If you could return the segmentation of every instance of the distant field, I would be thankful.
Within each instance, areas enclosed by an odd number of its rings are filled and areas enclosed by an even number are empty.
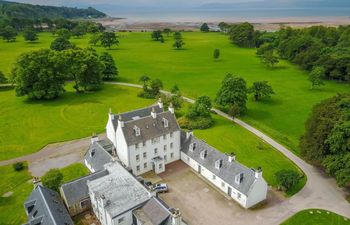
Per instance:
[[[146,74],[154,78],[160,78],[164,83],[167,90],[176,82],[184,94],[190,97],[197,97],[201,95],[208,95],[214,98],[221,81],[226,74],[231,73],[242,76],[246,79],[249,85],[253,82],[259,80],[267,80],[273,87],[276,93],[269,101],[255,102],[250,98],[248,104],[248,112],[242,119],[270,135],[299,154],[298,141],[304,130],[304,124],[311,110],[312,106],[324,99],[334,95],[339,92],[350,91],[350,86],[333,82],[326,82],[326,86],[322,87],[318,90],[310,90],[306,73],[287,62],[283,60],[275,69],[268,69],[261,64],[253,49],[238,48],[230,44],[226,36],[218,33],[208,33],[191,32],[183,34],[186,44],[184,50],[177,51],[172,49],[172,37],[167,38],[164,44],[150,40],[150,33],[120,33],[120,47],[109,51],[115,58],[119,68],[121,81],[136,83],[141,74]],[[50,33],[40,34],[40,39],[38,43],[25,43],[21,36],[16,43],[7,43],[0,40],[0,69],[8,74],[15,59],[20,53],[49,46],[54,37]],[[219,48],[221,52],[221,59],[216,62],[212,59],[213,48]],[[76,39],[71,41],[82,47],[87,46],[88,38]],[[97,47],[97,51],[104,51],[102,47]]]
[[[281,224],[282,225],[302,225],[300,224],[307,225],[349,225],[350,223],[350,219],[346,218],[332,212],[326,211],[327,210],[315,209],[307,209],[309,210],[304,210],[296,214]]]

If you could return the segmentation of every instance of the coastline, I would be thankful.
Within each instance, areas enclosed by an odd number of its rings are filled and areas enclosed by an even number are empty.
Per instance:
[[[200,20],[196,19],[174,19],[170,22],[169,19],[145,19],[143,20],[130,18],[112,17],[107,17],[102,19],[98,19],[95,21],[102,24],[111,30],[118,31],[152,31],[152,30],[168,28],[175,30],[193,31],[198,30],[203,22],[207,22],[209,26],[216,27],[219,22],[233,23],[248,22],[252,23],[257,30],[261,30],[274,31],[280,29],[281,26],[289,26],[295,28],[301,28],[320,25],[334,27],[342,25],[350,25],[350,17],[341,16],[325,17],[313,16],[311,17],[291,17],[269,18],[236,18],[219,20],[219,19]]]

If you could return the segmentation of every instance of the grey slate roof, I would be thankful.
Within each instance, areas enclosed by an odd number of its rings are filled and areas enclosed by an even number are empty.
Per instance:
[[[204,141],[196,138],[192,135],[186,140],[186,133],[181,131],[181,151],[182,151],[197,162],[230,185],[237,190],[243,194],[247,195],[251,187],[255,180],[255,171],[241,164],[235,160],[231,162],[228,161],[228,156],[220,152],[208,144]],[[241,183],[237,184],[235,181],[235,176],[243,172],[243,178]],[[224,160],[222,166],[219,170],[215,168],[215,162],[220,159]],[[201,158],[200,154],[203,150],[207,150],[207,157],[204,159]],[[189,150],[191,143],[196,143],[196,147],[194,151]]]
[[[68,213],[63,203],[62,202],[58,193],[42,186],[38,185],[32,192],[31,194],[24,204],[25,210],[29,207],[33,209],[28,213],[28,221],[26,224],[30,225],[34,224],[45,225],[73,225],[73,222]]]
[[[98,179],[88,182],[89,191],[93,193],[96,198],[103,199],[105,206],[105,211],[113,218],[125,212],[133,209],[143,204],[151,198],[151,195],[145,187],[117,161],[105,164],[105,168],[109,171],[109,175],[107,175]]]
[[[153,138],[159,137],[165,134],[181,130],[176,120],[176,116],[169,111],[165,111],[167,112],[162,112],[157,114],[155,119],[151,115],[138,119],[129,121],[124,123],[124,127],[122,129],[128,146],[143,142],[144,141],[149,140]],[[136,137],[134,126],[140,127],[140,135]],[[165,127],[163,123],[163,118],[168,120],[168,127]]]
[[[120,114],[125,122],[133,120],[137,118],[142,118],[150,115],[152,111],[152,109],[153,107],[156,113],[160,113],[163,112],[163,108],[160,108],[158,104],[154,104],[154,105],[136,110],[114,115],[114,117],[113,124],[115,131],[118,125],[118,119]]]
[[[65,197],[67,206],[71,206],[83,199],[89,198],[89,194],[88,189],[87,182],[90,181],[97,179],[104,176],[108,175],[110,173],[106,170],[100,170],[100,171],[93,173],[64,184],[59,188],[61,188],[61,192]]]
[[[107,140],[103,140],[92,143],[89,148],[84,157],[88,164],[90,164],[92,168],[96,171],[102,170],[104,169],[104,165],[114,160],[111,154],[113,148],[113,144],[110,141],[106,139]]]
[[[139,209],[138,209],[133,212],[136,217],[141,221],[143,225],[159,225],[166,224],[166,223],[170,216],[170,213],[168,209],[168,206],[164,204],[161,200],[156,197],[153,197],[143,206]]]

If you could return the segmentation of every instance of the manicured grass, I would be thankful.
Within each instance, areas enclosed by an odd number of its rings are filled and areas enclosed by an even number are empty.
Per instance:
[[[0,160],[8,159],[36,152],[46,145],[52,143],[80,138],[88,136],[95,132],[99,133],[104,131],[108,116],[107,114],[110,106],[114,113],[123,112],[145,106],[154,103],[156,100],[147,100],[136,97],[139,90],[133,88],[114,86],[116,85],[105,85],[103,90],[95,93],[77,94],[73,91],[72,87],[69,85],[65,94],[59,99],[52,101],[30,101],[23,97],[16,97],[13,90],[0,90],[0,156]]]
[[[172,37],[166,38],[165,43],[151,41],[149,33],[120,33],[120,47],[107,51],[115,57],[119,68],[121,81],[137,83],[140,75],[146,74],[154,78],[160,78],[164,83],[166,89],[177,83],[184,95],[191,97],[197,97],[201,95],[208,95],[214,98],[223,78],[228,72],[244,77],[250,86],[253,81],[264,80],[269,81],[276,93],[270,100],[256,102],[249,98],[247,114],[242,119],[270,135],[299,154],[298,142],[300,137],[304,132],[304,124],[313,106],[321,100],[332,96],[339,92],[350,91],[350,86],[333,82],[326,82],[326,86],[310,91],[306,73],[287,62],[282,60],[276,68],[269,69],[262,65],[258,57],[256,57],[254,49],[245,49],[236,47],[229,43],[227,36],[217,33],[186,32],[182,34],[186,43],[184,50],[174,50],[171,46],[173,42]],[[40,34],[40,42],[32,44],[24,42],[22,37],[19,37],[17,42],[12,43],[0,42],[0,69],[9,74],[12,64],[20,53],[33,49],[48,47],[53,39],[52,35],[48,33]],[[87,46],[88,40],[87,35],[86,38],[71,40],[79,46]],[[219,48],[221,52],[220,60],[216,61],[212,58],[214,48]],[[106,51],[101,47],[95,47],[99,51]]]
[[[299,224],[308,225],[346,225],[350,224],[350,219],[346,218],[332,212],[327,211],[319,209],[307,209],[309,210],[304,210],[299,212],[281,224],[284,225],[301,225]]]
[[[301,175],[303,174],[297,166],[296,166],[279,152],[256,137],[248,131],[243,129],[238,125],[223,118],[217,115],[213,116],[215,123],[212,128],[205,130],[195,130],[194,134],[198,137],[205,140],[209,144],[221,151],[227,153],[234,152],[239,162],[249,167],[256,168],[260,166],[263,170],[263,177],[265,178],[269,185],[276,187],[277,183],[275,176],[276,172],[282,169],[290,169],[296,171]],[[306,177],[304,177],[295,188],[287,193],[289,196],[294,194],[300,190],[306,183]]]
[[[0,167],[1,180],[0,181],[0,224],[13,225],[18,225],[24,223],[26,219],[26,217],[23,205],[24,202],[29,195],[33,188],[33,185],[31,181],[31,176],[26,167],[24,170],[18,172],[13,169],[12,165]],[[2,197],[4,193],[13,192],[9,197]]]
[[[66,183],[68,182],[76,179],[89,174],[89,170],[82,164],[80,163],[76,163],[61,169],[62,175],[63,173],[63,179],[62,183]]]

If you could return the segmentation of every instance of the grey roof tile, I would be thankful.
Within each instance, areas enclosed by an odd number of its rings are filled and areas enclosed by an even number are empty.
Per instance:
[[[167,112],[158,113],[155,119],[151,115],[138,119],[129,121],[124,123],[124,127],[122,128],[126,141],[129,146],[154,138],[159,137],[165,134],[181,130],[176,120],[176,116],[169,111],[165,111]],[[134,128],[136,125],[140,130],[140,135],[136,136]],[[164,126],[163,119],[165,119],[169,122],[167,127]]]
[[[139,209],[134,211],[134,215],[139,218],[142,222],[144,224],[155,225],[159,225],[164,224],[165,221],[170,217],[170,213],[167,206],[161,201],[156,197],[153,197],[143,206]]]
[[[62,185],[61,187],[61,191],[64,196],[65,196],[66,202],[67,205],[70,206],[84,199],[89,198],[89,194],[87,184],[88,181],[91,181],[107,175],[109,174],[107,170],[101,170],[99,171],[88,175],[69,182]]]
[[[24,204],[25,206],[25,210],[27,210],[27,207],[32,206],[32,210],[28,214],[28,224],[35,224],[40,221],[44,225],[73,225],[73,222],[69,215],[67,210],[64,205],[58,193],[50,189],[44,187],[39,184],[32,192]]]
[[[223,180],[237,190],[242,193],[246,195],[248,194],[251,187],[255,180],[255,171],[241,164],[235,160],[231,162],[228,161],[228,156],[220,152],[208,144],[204,141],[198,139],[192,135],[186,140],[186,133],[182,131],[181,136],[181,151],[182,151],[204,167]],[[235,183],[235,176],[243,172],[243,178],[240,184]],[[223,161],[222,167],[219,169],[215,169],[215,161],[222,159]],[[203,160],[200,154],[203,150],[207,150],[207,157]],[[194,151],[189,150],[191,143],[196,143],[196,147]]]
[[[108,140],[100,140],[102,141],[98,141],[91,144],[88,150],[85,154],[85,159],[91,166],[94,170],[95,171],[103,170],[104,169],[104,165],[114,160],[111,154],[113,148],[113,144]]]

